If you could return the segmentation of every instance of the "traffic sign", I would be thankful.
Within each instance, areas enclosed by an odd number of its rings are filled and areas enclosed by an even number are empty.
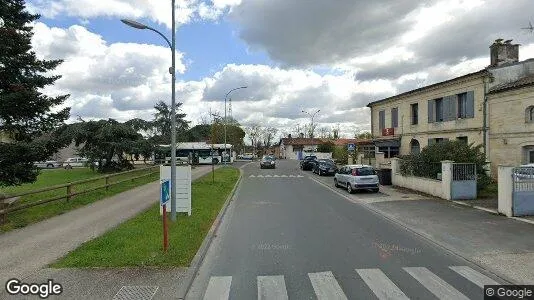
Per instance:
[[[354,151],[355,149],[355,144],[348,144],[347,147],[348,147],[348,151]]]
[[[170,181],[168,180],[163,180],[161,184],[161,190],[160,205],[162,206],[166,204],[169,201],[170,197]]]

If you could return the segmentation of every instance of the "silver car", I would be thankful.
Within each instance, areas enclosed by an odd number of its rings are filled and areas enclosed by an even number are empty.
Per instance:
[[[57,161],[52,161],[52,160],[50,161],[46,161],[36,162],[34,163],[36,167],[41,168],[58,168],[62,166],[62,163]]]
[[[352,193],[357,190],[371,190],[374,192],[379,192],[379,179],[377,173],[373,167],[368,165],[345,165],[339,169],[334,178],[334,183],[336,187],[341,187],[346,188],[349,193]]]

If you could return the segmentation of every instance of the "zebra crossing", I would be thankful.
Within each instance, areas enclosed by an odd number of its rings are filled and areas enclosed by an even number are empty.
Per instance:
[[[405,273],[415,279],[424,288],[434,295],[439,299],[457,299],[459,300],[470,299],[454,287],[425,267],[403,267]],[[355,269],[355,271],[363,282],[378,299],[395,299],[406,300],[410,298],[400,289],[396,283],[392,280],[381,270],[377,268],[371,268],[369,269]],[[314,292],[318,300],[346,300],[348,299],[341,286],[331,271],[308,273],[307,276],[312,286]],[[284,275],[276,275],[272,276],[257,276],[257,294],[258,299],[268,299],[285,300],[289,299]],[[229,299],[232,281],[232,276],[211,276],[203,300],[224,300]],[[486,285],[497,285],[499,283],[490,278],[467,266],[450,266],[449,269],[453,271],[462,278],[466,279],[482,289]]]
[[[261,175],[250,175],[249,178],[303,178],[306,176],[300,175],[274,175],[266,174],[268,175],[263,175],[259,174]]]

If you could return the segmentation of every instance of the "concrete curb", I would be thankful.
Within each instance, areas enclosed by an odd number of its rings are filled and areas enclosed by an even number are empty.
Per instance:
[[[232,201],[239,186],[243,177],[243,170],[242,168],[248,164],[239,167],[240,174],[238,179],[235,185],[226,200],[223,206],[213,223],[205,238],[196,254],[192,260],[190,266],[187,271],[180,283],[180,286],[178,290],[178,299],[185,299],[190,289],[198,271],[206,255],[215,235],[231,201]]]
[[[404,229],[412,233],[431,244],[437,247],[442,249],[450,254],[462,259],[467,262],[491,274],[505,282],[505,284],[518,284],[513,280],[504,275],[499,274],[495,271],[489,269],[479,264],[467,257],[450,249],[445,245],[437,241],[433,240],[431,236],[429,236],[423,232],[419,232],[419,231],[412,228],[407,225],[400,220],[381,211],[364,202],[351,198],[332,187],[312,177],[307,177],[351,202],[357,204],[359,204],[373,213]]]
[[[491,209],[479,206],[457,201],[451,201],[454,203],[464,206],[469,207],[487,212],[496,215],[498,215],[505,216],[501,214],[495,209]],[[532,220],[525,219],[520,217],[509,217],[509,218],[526,223],[530,224],[534,224],[534,221]]]

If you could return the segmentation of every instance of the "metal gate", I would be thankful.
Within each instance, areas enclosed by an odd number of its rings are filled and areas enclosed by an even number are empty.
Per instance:
[[[468,200],[477,198],[477,182],[476,165],[471,163],[454,163],[452,166],[451,199],[454,200]]]
[[[519,216],[534,215],[534,167],[517,167],[513,169],[512,177],[513,176],[512,204],[512,211],[514,216]]]

